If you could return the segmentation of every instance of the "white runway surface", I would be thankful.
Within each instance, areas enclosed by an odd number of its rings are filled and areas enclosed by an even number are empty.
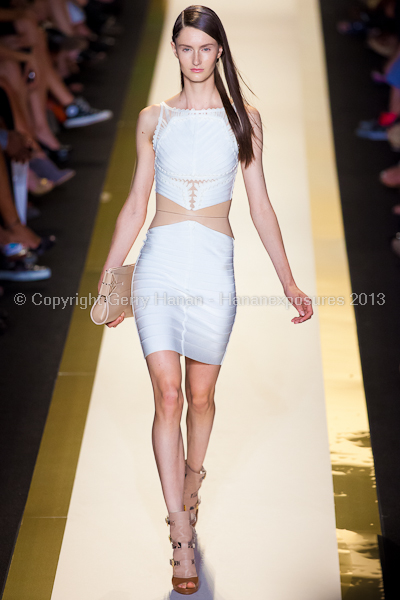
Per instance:
[[[207,477],[203,485],[198,532],[201,557],[201,590],[193,597],[205,600],[341,600],[340,580],[321,353],[318,308],[312,321],[293,326],[294,307],[240,305],[216,392],[216,418],[206,462]],[[52,600],[162,600],[170,597],[172,569],[168,561],[172,556],[165,519],[166,512],[151,445],[153,410],[152,387],[133,318],[114,329],[105,328],[95,381],[53,593]],[[222,18],[236,63],[258,98],[247,96],[262,114],[265,139],[264,162],[268,191],[281,225],[285,246],[297,285],[310,296],[317,295],[307,173],[301,58],[300,10],[306,5],[316,11],[317,2],[288,0],[216,0],[208,4]],[[235,271],[238,296],[283,296],[282,287],[251,220],[241,173],[236,184],[230,217],[235,239]],[[178,64],[169,47],[173,21],[186,4],[170,0],[149,101],[149,105],[169,98],[179,91]],[[155,197],[151,196],[147,220],[126,263],[135,261],[155,210]],[[173,592],[170,598],[182,598]]]

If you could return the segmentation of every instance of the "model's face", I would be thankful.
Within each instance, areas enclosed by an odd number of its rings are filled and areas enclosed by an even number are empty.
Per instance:
[[[205,80],[213,74],[217,59],[222,55],[222,46],[219,46],[216,40],[201,30],[191,27],[184,27],[181,31],[175,43],[171,42],[172,48],[175,55],[178,58],[182,72],[188,79],[194,82],[200,82]]]

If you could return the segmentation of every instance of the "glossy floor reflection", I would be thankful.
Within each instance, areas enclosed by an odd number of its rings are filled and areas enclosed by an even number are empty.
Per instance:
[[[352,433],[337,433],[336,442],[331,450],[331,457],[333,468],[337,529],[343,597],[347,600],[384,600],[382,574],[377,535],[380,531],[379,517],[374,467],[369,431],[359,431]]]

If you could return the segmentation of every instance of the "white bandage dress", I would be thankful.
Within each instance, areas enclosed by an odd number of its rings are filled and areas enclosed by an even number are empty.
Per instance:
[[[171,350],[202,363],[222,365],[236,316],[234,261],[234,238],[204,225],[195,218],[170,224],[152,227],[148,229],[137,259],[132,280],[131,298],[136,325],[144,357],[156,351]],[[195,211],[216,205],[231,199],[238,167],[238,146],[224,108],[200,110],[171,108],[163,101],[160,106],[160,115],[153,139],[155,155],[155,192],[172,201],[184,209]]]

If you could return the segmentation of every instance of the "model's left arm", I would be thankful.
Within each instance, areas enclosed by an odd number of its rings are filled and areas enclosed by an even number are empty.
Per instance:
[[[276,215],[269,198],[266,186],[262,160],[263,134],[260,113],[254,107],[248,107],[250,119],[254,129],[253,147],[255,158],[247,168],[242,162],[242,169],[245,185],[250,207],[250,212],[252,220],[264,246],[272,261],[278,276],[282,284],[285,295],[298,311],[300,316],[292,318],[292,322],[296,324],[310,319],[313,314],[312,304],[308,296],[297,287],[287,258],[280,229]]]

